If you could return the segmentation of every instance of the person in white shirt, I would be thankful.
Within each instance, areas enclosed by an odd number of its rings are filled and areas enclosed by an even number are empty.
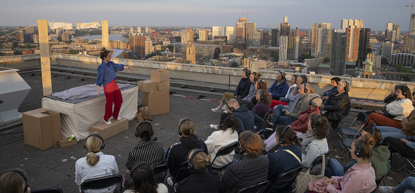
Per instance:
[[[104,155],[101,151],[105,146],[103,138],[97,133],[93,133],[87,137],[85,147],[89,152],[86,156],[81,158],[76,161],[75,166],[75,182],[79,187],[79,192],[81,192],[80,186],[85,180],[97,178],[111,175],[119,173],[118,167],[114,156],[110,155]],[[100,193],[113,192],[116,186],[115,185],[104,189],[96,190],[86,190],[85,193]]]
[[[305,167],[310,167],[315,158],[328,152],[329,149],[326,137],[329,135],[329,129],[330,127],[329,122],[326,117],[318,114],[312,114],[309,119],[308,124],[308,129],[306,133],[303,137],[303,140],[301,144],[302,154],[302,165]]]
[[[157,184],[153,171],[149,164],[148,164],[144,162],[136,162],[132,168],[132,177],[133,187],[130,189],[124,191],[124,193],[168,193],[168,189],[164,184],[160,183]]]

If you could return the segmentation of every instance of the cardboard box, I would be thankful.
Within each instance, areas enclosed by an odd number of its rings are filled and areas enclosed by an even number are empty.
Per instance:
[[[167,81],[163,81],[157,82],[157,91],[165,90],[169,90],[170,86],[170,82],[169,80]]]
[[[69,140],[68,142],[69,138],[64,138],[59,140],[59,145],[61,148],[64,147],[73,145],[77,144],[77,143],[76,139],[74,139],[70,141]]]
[[[142,96],[142,105],[145,106],[149,106],[150,112],[151,115],[155,115],[167,113],[169,112],[169,90],[161,90],[163,91],[158,91],[147,93],[143,93]]]
[[[159,82],[155,82],[150,80],[146,80],[142,81],[138,81],[139,90],[143,92],[150,92],[157,91],[158,83]]]
[[[112,123],[108,125],[103,122],[103,121],[96,124],[90,127],[91,133],[98,132],[96,133],[100,134],[103,139],[107,139],[115,135],[128,129],[128,119],[124,118],[123,117],[120,121],[112,119],[111,120]]]
[[[44,150],[59,144],[59,141],[62,137],[61,124],[60,113],[55,111],[47,110],[49,109],[40,108],[32,111],[24,112],[22,116],[23,119],[24,137],[25,144]]]
[[[165,81],[169,80],[169,70],[159,69],[160,70],[152,71],[151,72],[151,81],[159,82],[161,81]]]

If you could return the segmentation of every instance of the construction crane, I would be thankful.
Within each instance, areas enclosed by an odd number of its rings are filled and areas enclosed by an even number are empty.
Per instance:
[[[411,13],[410,17],[409,30],[408,29],[409,32],[407,38],[409,39],[411,35],[410,32],[411,34],[411,25],[412,21],[411,23],[413,10],[414,5],[412,2],[411,5],[407,5],[404,7],[411,7]],[[410,46],[413,44],[409,43],[409,47]],[[408,53],[408,47],[406,47],[407,51]],[[413,48],[409,49],[412,50],[412,49]]]
[[[250,14],[260,14],[258,13],[250,13],[247,11],[246,13],[242,13],[242,14],[246,14],[246,18],[245,29],[245,44],[247,48],[247,30],[248,16]]]
[[[264,42],[263,46],[262,46],[260,51],[258,55],[258,60],[259,60],[262,52],[268,39],[266,38],[265,37]]]

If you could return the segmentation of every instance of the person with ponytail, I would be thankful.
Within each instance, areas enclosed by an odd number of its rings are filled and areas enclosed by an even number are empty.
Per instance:
[[[270,106],[271,102],[271,97],[265,89],[260,89],[256,91],[255,97],[258,102],[257,103],[252,110],[255,114],[262,118],[264,118],[264,115],[271,110]]]
[[[118,167],[114,156],[110,155],[104,155],[101,151],[105,146],[104,141],[99,134],[93,133],[87,137],[85,147],[89,152],[86,156],[81,158],[76,161],[75,166],[75,182],[79,187],[79,192],[81,192],[80,185],[86,180],[106,176],[120,173],[119,172]],[[96,193],[107,192],[111,191],[115,189],[115,185],[108,188],[100,190],[88,190],[84,192]]]
[[[157,138],[153,136],[154,134],[151,123],[147,121],[143,121],[138,124],[134,133],[139,140],[137,145],[131,150],[130,150],[126,164],[125,164],[128,170],[132,169],[134,163],[139,162],[144,162],[148,164],[153,167],[162,163],[163,158],[164,154],[163,145],[162,143],[157,141]],[[126,188],[130,187],[131,183],[131,172],[126,172],[124,186]],[[155,177],[158,179],[165,177],[161,175]]]
[[[153,171],[150,165],[144,162],[138,162],[133,166],[132,177],[132,182],[133,186],[129,189],[125,190],[124,193],[168,193],[168,189],[165,185],[161,183],[157,184]]]
[[[305,135],[303,136],[303,140],[301,144],[302,154],[302,165],[307,168],[311,166],[312,162],[319,156],[327,153],[329,149],[326,137],[330,134],[329,130],[330,126],[327,118],[318,114],[313,114],[309,117],[308,124],[308,129]]]
[[[354,159],[358,162],[350,168],[343,176],[333,176],[329,179],[323,179],[315,181],[308,183],[307,190],[313,192],[345,193],[357,192],[362,193],[369,193],[376,189],[376,177],[375,172],[371,164],[370,160],[372,156],[373,152],[373,147],[375,146],[375,142],[371,135],[364,135],[363,139],[357,139],[352,143],[350,151],[353,160]]]
[[[111,124],[110,117],[112,117],[117,120],[122,120],[118,115],[121,107],[122,101],[123,103],[121,92],[117,85],[115,81],[116,76],[115,72],[124,70],[124,64],[116,64],[111,61],[111,52],[104,47],[100,53],[100,57],[102,61],[97,70],[97,78],[96,83],[97,87],[98,97],[100,96],[100,86],[103,86],[106,99],[105,114],[103,119],[106,124]],[[128,65],[128,69],[133,72],[134,71],[132,67]],[[114,105],[114,111],[113,108],[113,103]]]
[[[286,183],[275,186],[273,182],[277,179],[279,175],[283,173],[293,169],[301,165],[301,151],[300,147],[295,144],[297,140],[297,136],[295,131],[288,125],[281,125],[276,128],[275,136],[276,140],[280,146],[276,149],[275,153],[268,153],[269,166],[268,179],[271,183],[269,183],[265,192],[270,189],[270,192],[284,192],[290,187],[294,180],[286,182]]]
[[[206,154],[200,149],[194,149],[189,152],[188,161],[194,166],[190,168],[191,175],[184,180],[180,182],[176,193],[187,193],[196,192],[211,193],[215,193],[219,192],[220,181],[218,176],[211,173],[207,170],[207,166],[209,165],[211,160],[211,156]]]

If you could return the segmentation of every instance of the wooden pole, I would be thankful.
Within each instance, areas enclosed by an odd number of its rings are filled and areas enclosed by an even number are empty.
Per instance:
[[[48,25],[47,20],[38,20],[38,34],[39,38],[40,54],[41,65],[42,77],[43,94],[44,96],[51,95],[52,93],[51,71],[50,64],[49,45],[48,38]]]
[[[106,47],[104,48],[109,49],[109,35],[108,24],[108,20],[102,20],[102,47]]]

